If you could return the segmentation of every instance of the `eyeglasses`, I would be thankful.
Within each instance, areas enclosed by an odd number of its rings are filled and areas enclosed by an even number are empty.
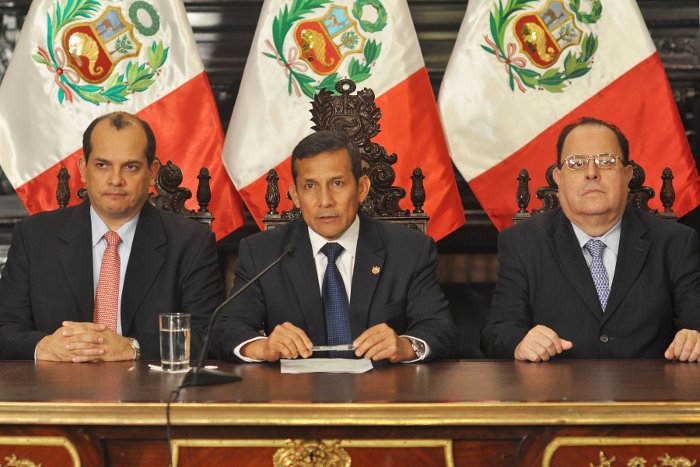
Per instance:
[[[611,169],[615,167],[619,158],[615,155],[611,153],[600,153],[593,155],[583,155],[577,154],[566,156],[560,166],[561,167],[565,165],[572,171],[579,171],[587,168],[590,160],[594,160],[596,166],[600,169]]]

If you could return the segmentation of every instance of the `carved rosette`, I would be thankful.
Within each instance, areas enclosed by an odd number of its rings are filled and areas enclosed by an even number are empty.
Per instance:
[[[286,447],[280,449],[273,455],[273,467],[351,467],[351,458],[345,449],[341,448],[339,440],[322,440],[317,441],[293,440],[286,440]]]

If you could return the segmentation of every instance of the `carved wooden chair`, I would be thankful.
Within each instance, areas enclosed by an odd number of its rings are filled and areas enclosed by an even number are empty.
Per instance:
[[[677,220],[677,216],[671,208],[675,199],[675,193],[672,182],[673,176],[671,169],[667,166],[663,171],[661,178],[663,182],[660,197],[664,209],[663,213],[651,208],[647,204],[655,195],[653,188],[643,185],[645,180],[645,172],[642,167],[632,160],[628,162],[633,168],[633,176],[629,184],[628,205],[655,214],[664,219]],[[536,193],[537,198],[542,201],[542,207],[528,212],[527,208],[530,202],[529,174],[527,170],[522,168],[517,178],[518,184],[516,199],[519,209],[513,217],[513,222],[518,222],[537,214],[559,207],[559,201],[557,196],[558,188],[553,178],[552,172],[557,168],[558,164],[554,163],[546,169],[545,178],[548,185],[538,189]]]
[[[381,130],[378,122],[382,115],[381,109],[376,106],[374,92],[366,87],[355,94],[356,84],[347,78],[338,82],[335,87],[337,95],[326,89],[320,90],[313,99],[311,112],[314,131],[331,130],[345,133],[359,148],[362,156],[363,174],[369,177],[371,186],[367,199],[360,205],[360,211],[377,218],[401,224],[425,233],[429,217],[422,209],[426,196],[423,183],[424,176],[420,168],[415,168],[411,176],[412,182],[410,197],[414,210],[404,210],[399,207],[399,203],[406,195],[405,189],[393,185],[396,176],[392,166],[397,160],[397,154],[388,154],[384,147],[371,141]],[[267,174],[266,202],[269,210],[263,221],[266,229],[271,229],[300,216],[300,211],[296,208],[278,213],[277,209],[280,199],[278,184],[279,176],[273,168]]]
[[[202,167],[197,177],[199,181],[196,194],[199,210],[192,210],[185,207],[185,202],[193,196],[190,189],[180,186],[183,180],[182,170],[170,161],[166,164],[161,166],[156,176],[155,185],[156,193],[149,193],[148,201],[157,208],[176,213],[206,225],[211,229],[214,218],[208,207],[211,200],[211,193],[209,181],[211,177],[206,167]],[[56,196],[59,208],[66,208],[71,198],[69,184],[70,175],[65,167],[61,167],[57,176],[58,180],[58,185]],[[83,187],[78,190],[77,197],[84,200],[88,191]]]

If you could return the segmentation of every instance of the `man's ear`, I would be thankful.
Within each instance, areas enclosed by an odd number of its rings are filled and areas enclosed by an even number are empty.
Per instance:
[[[360,203],[364,202],[368,195],[369,191],[371,187],[371,182],[367,175],[362,175],[358,181],[358,188]]]
[[[561,171],[559,168],[555,168],[552,172],[552,176],[558,187],[561,176]]]
[[[294,182],[293,181],[290,185],[289,189],[289,193],[292,199],[292,201],[294,205],[297,209],[301,209],[301,207],[297,191],[296,192],[296,187]]]
[[[78,159],[78,166],[82,184],[83,183],[86,183],[86,173],[87,163],[84,157],[82,157]]]
[[[159,170],[161,166],[159,159],[155,158],[150,167],[149,166],[150,176],[150,185],[153,186],[155,185],[155,180]]]

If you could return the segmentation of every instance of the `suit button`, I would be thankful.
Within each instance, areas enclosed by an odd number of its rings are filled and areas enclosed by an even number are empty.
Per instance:
[[[600,338],[600,342],[605,343],[603,344],[608,343],[609,339],[610,338],[606,335],[601,335]]]

